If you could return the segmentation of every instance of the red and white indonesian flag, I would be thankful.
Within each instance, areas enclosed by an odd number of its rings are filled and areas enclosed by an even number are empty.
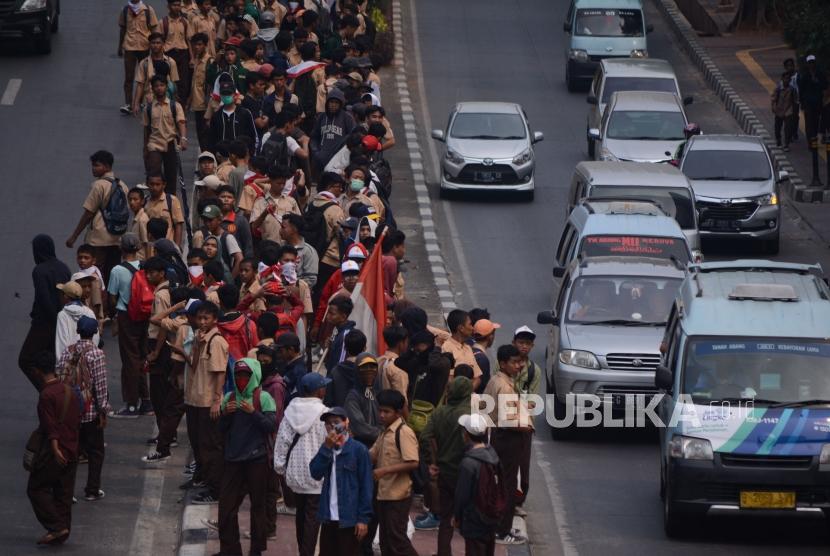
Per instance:
[[[354,307],[350,318],[356,323],[356,328],[364,332],[367,338],[367,351],[376,355],[383,355],[387,349],[382,335],[386,322],[386,304],[383,285],[383,277],[381,261],[381,244],[385,235],[385,231],[378,240],[376,246],[368,260],[363,266],[356,286],[352,293],[351,297]]]
[[[287,69],[286,74],[288,78],[295,79],[307,73],[316,70],[314,69],[325,67],[324,63],[312,60],[308,60]]]

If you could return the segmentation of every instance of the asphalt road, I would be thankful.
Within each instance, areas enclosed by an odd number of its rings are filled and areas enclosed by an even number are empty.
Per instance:
[[[23,80],[12,105],[0,104],[0,149],[5,170],[3,185],[7,208],[3,223],[2,285],[0,359],[6,362],[0,408],[0,524],[0,554],[19,555],[39,553],[33,543],[42,533],[26,498],[26,475],[21,465],[22,450],[29,433],[36,425],[36,393],[17,367],[17,354],[28,329],[32,294],[30,273],[33,266],[30,241],[36,233],[48,233],[56,239],[59,258],[76,270],[75,253],[62,245],[76,224],[91,181],[88,156],[97,149],[107,149],[115,153],[115,174],[131,185],[142,181],[141,130],[135,119],[120,117],[117,107],[122,104],[123,63],[116,55],[118,5],[90,0],[78,0],[64,4],[59,33],[55,37],[51,56],[30,55],[26,43],[0,43],[0,95],[6,90],[11,79]],[[143,441],[152,434],[152,418],[145,417],[130,421],[111,421],[106,433],[107,448],[102,487],[107,492],[104,500],[90,504],[82,499],[87,466],[80,466],[75,490],[80,502],[74,507],[72,538],[60,552],[68,554],[171,554],[178,540],[180,466],[172,463],[165,471],[145,472],[139,459],[147,449]],[[117,344],[106,330],[111,400],[116,408],[121,407]],[[153,0],[152,4],[159,9],[163,2]],[[183,460],[186,454],[178,454],[174,459]]]
[[[497,0],[404,0],[407,28],[417,18],[417,32],[407,36],[407,71],[420,114],[421,147],[430,164],[428,178],[442,245],[460,307],[486,307],[504,327],[496,342],[509,341],[513,328],[529,323],[539,334],[534,356],[542,363],[546,330],[535,324],[535,314],[550,306],[550,279],[554,250],[565,219],[564,204],[574,165],[587,158],[585,135],[587,107],[584,93],[568,94],[564,82],[564,36],[561,25],[567,8],[567,0],[528,0],[509,2]],[[668,540],[663,534],[659,482],[658,448],[654,431],[590,435],[576,442],[552,442],[544,424],[537,434],[529,505],[529,528],[535,554],[700,554],[773,554],[796,545],[801,554],[826,554],[827,533],[824,521],[741,519],[710,520],[695,539],[682,542]],[[517,202],[505,196],[468,196],[447,201],[438,201],[436,152],[428,137],[428,128],[443,128],[453,103],[469,100],[504,100],[523,104],[533,129],[545,132],[545,141],[536,146],[536,202]],[[669,59],[675,67],[684,93],[694,95],[695,103],[687,109],[691,120],[699,123],[705,132],[739,132],[738,126],[715,98],[669,34],[665,23],[647,0],[649,20],[657,29],[648,37],[651,56]],[[790,208],[786,210],[780,260],[823,263],[828,268],[828,251]],[[703,245],[707,260],[764,256],[743,244]]]

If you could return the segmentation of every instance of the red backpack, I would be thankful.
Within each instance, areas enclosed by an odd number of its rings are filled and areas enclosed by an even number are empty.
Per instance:
[[[475,504],[482,522],[489,525],[496,525],[508,509],[507,494],[500,464],[494,465],[481,462],[479,470],[479,474]]]
[[[132,265],[126,264],[121,264],[132,272],[132,277],[130,291],[130,298],[127,309],[127,313],[130,320],[139,322],[148,321],[151,315],[154,296],[154,289],[147,280],[145,270],[136,270]]]

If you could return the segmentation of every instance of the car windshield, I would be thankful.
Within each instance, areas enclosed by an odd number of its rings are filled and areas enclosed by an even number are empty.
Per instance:
[[[526,137],[526,130],[523,120],[518,114],[490,113],[459,113],[454,119],[450,133],[450,137],[462,139],[489,139],[493,140],[522,139]]]
[[[656,111],[623,111],[619,110],[611,114],[607,129],[607,135],[608,139],[631,140],[684,140],[683,132],[685,121],[681,112]]]
[[[639,37],[644,36],[644,31],[642,11],[634,9],[579,9],[576,14],[575,29],[575,35],[580,36],[623,37]]]
[[[680,238],[643,236],[605,235],[592,235],[584,238],[579,251],[587,257],[598,256],[643,256],[664,259],[669,259],[673,258],[683,265],[689,262],[689,252],[685,240]]]
[[[602,93],[602,103],[607,103],[612,93],[619,91],[634,91],[667,92],[674,93],[679,95],[674,79],[669,78],[633,77],[607,77],[604,86]]]
[[[664,213],[674,218],[683,230],[695,229],[696,212],[692,196],[689,190],[681,188],[673,188],[638,186],[592,186],[591,197],[611,197],[621,199],[627,198],[652,201],[660,207]]]
[[[683,159],[682,170],[688,178],[694,180],[765,181],[771,178],[771,168],[770,163],[765,153],[761,151],[705,150],[694,149],[687,152]]]
[[[577,324],[642,325],[660,326],[664,325],[681,282],[680,279],[639,276],[592,276],[577,279],[571,288],[568,301],[567,322]]]
[[[830,398],[830,344],[818,341],[804,341],[785,339],[732,338],[724,339],[696,339],[688,343],[682,381],[682,393],[691,395],[695,403],[707,404],[714,400],[754,399],[767,401],[762,403],[787,403]]]

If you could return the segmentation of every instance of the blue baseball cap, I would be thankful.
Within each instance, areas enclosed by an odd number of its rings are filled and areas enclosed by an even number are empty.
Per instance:
[[[299,388],[301,395],[307,395],[327,386],[331,381],[331,379],[324,377],[318,373],[313,371],[305,374],[300,381]]]
[[[86,316],[81,316],[77,322],[76,330],[79,335],[84,336],[90,336],[95,334],[98,330],[98,323],[96,319]]]
[[[348,415],[345,409],[341,407],[333,407],[327,411],[322,414],[320,418],[321,421],[325,421],[327,417],[332,416],[338,416],[345,419],[348,419]]]
[[[195,316],[202,304],[202,300],[196,299],[189,299],[185,307],[185,313],[189,316]]]

